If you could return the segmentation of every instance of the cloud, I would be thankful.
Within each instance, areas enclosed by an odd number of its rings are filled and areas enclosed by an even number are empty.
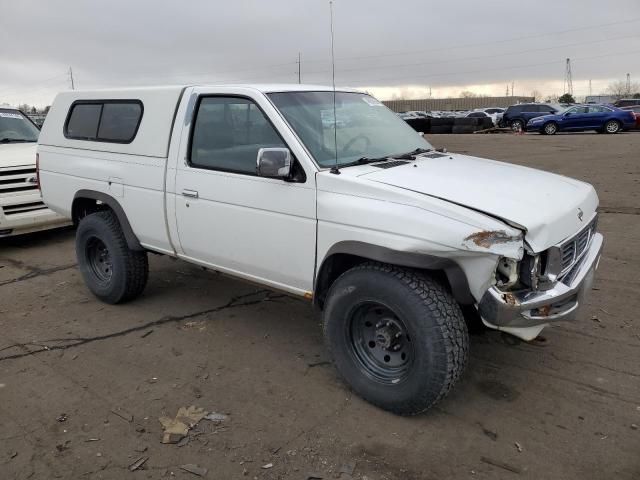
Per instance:
[[[72,66],[78,88],[179,83],[206,83],[297,82],[297,52],[302,54],[302,78],[305,83],[331,83],[331,73],[328,1],[324,0],[237,0],[233,2],[194,0],[187,2],[140,0],[22,0],[18,2],[4,2],[0,19],[0,102],[49,104],[56,92],[69,88],[68,68]],[[342,85],[365,87],[387,98],[406,90],[448,96],[465,89],[490,94],[503,94],[507,83],[515,82],[516,93],[529,94],[533,89],[548,93],[561,93],[565,58],[572,57],[574,85],[584,95],[590,78],[595,94],[612,79],[623,79],[627,72],[640,79],[640,3],[636,0],[620,0],[603,8],[602,1],[566,0],[562,2],[543,0],[530,4],[498,0],[486,2],[427,2],[420,0],[335,0],[336,81]]]

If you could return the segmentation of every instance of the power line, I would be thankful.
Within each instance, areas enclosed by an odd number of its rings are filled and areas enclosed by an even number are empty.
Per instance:
[[[504,44],[516,41],[528,39],[544,37],[584,30],[588,30],[610,26],[632,23],[640,21],[640,17],[614,22],[578,27],[570,29],[517,37],[503,38],[496,40],[455,45],[446,47],[447,50],[473,47],[496,44]],[[353,60],[374,58],[425,53],[442,50],[442,48],[429,48],[431,49],[412,50],[372,55],[361,56],[339,57],[335,60]],[[325,60],[307,60],[307,63],[329,63]]]
[[[581,46],[591,44],[607,42],[617,40],[635,38],[640,38],[640,35],[636,34],[604,39],[592,40],[548,47],[528,49],[488,55],[465,57],[454,59],[441,60],[413,63],[407,63],[383,65],[377,65],[369,67],[357,67],[353,68],[339,69],[340,73],[344,72],[395,68],[429,66],[446,63],[455,63],[476,60],[482,60],[504,56],[519,55],[528,53],[553,50],[575,46]],[[307,71],[308,74],[326,73],[326,70]]]
[[[473,70],[452,72],[441,72],[433,74],[419,75],[412,76],[413,79],[420,79],[442,77],[454,75],[464,75],[490,72],[516,70],[526,68],[536,67],[550,65],[558,65],[560,61],[558,60],[528,64],[519,65],[501,68],[494,68]],[[617,53],[608,53],[600,55],[581,57],[574,57],[574,60],[586,60],[598,58],[612,57],[640,53],[640,49],[633,51],[621,51]],[[368,76],[364,79],[354,79],[350,80],[361,83],[362,80],[367,81],[390,81],[402,79],[407,80],[406,74],[401,76],[390,76],[373,78]]]

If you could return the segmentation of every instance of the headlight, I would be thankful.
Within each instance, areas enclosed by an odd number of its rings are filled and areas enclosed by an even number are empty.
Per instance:
[[[544,260],[540,254],[530,254],[528,253],[524,255],[519,267],[520,279],[521,283],[532,290],[537,290],[539,286],[539,282],[544,265]]]
[[[502,257],[499,261],[496,270],[496,280],[497,286],[502,288],[507,289],[515,285],[518,281],[518,262],[513,259]]]
[[[561,262],[561,250],[557,247],[553,247],[538,254],[526,253],[520,263],[519,273],[520,279],[520,283],[533,290],[547,290],[553,287],[557,281],[562,269]]]

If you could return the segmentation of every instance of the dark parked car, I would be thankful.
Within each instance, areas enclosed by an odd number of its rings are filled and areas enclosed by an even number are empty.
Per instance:
[[[577,105],[557,114],[546,115],[532,119],[527,124],[526,131],[537,131],[543,134],[553,135],[559,131],[576,131],[595,130],[601,133],[613,134],[623,130],[627,130],[634,127],[636,121],[633,112],[627,111],[608,105]]]
[[[619,99],[613,103],[614,106],[620,108],[625,107],[636,106],[640,106],[640,99]]]
[[[503,116],[501,125],[509,127],[515,130],[524,130],[529,120],[542,115],[553,114],[560,112],[558,108],[548,104],[533,103],[529,104],[519,104],[508,107]]]

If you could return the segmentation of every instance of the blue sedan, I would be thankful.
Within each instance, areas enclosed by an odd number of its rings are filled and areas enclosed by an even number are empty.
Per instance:
[[[552,135],[560,131],[576,131],[595,130],[600,133],[614,134],[620,131],[633,128],[635,124],[633,113],[608,105],[601,105],[592,104],[573,106],[560,113],[535,117],[526,124],[526,131],[537,131],[543,134]]]

